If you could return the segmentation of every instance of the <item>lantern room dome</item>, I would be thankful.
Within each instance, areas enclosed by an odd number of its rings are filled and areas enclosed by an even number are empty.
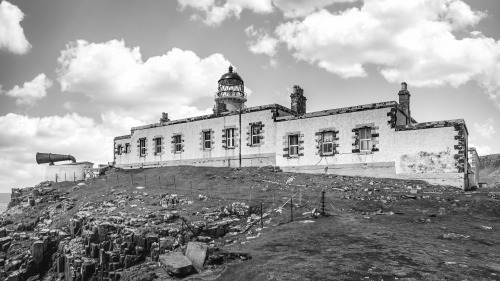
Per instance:
[[[229,67],[228,73],[225,74],[221,76],[220,80],[219,78],[219,83],[223,80],[227,80],[225,84],[241,84],[243,81],[239,74],[235,72],[233,72],[233,68],[234,67],[230,66]]]

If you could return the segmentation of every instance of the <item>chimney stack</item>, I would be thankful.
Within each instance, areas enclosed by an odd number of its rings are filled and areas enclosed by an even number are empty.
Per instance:
[[[293,89],[293,93],[290,95],[291,99],[291,110],[295,112],[298,115],[302,115],[306,113],[306,102],[307,98],[303,95],[303,89],[299,86],[294,84]]]
[[[410,104],[410,93],[407,89],[407,83],[402,81],[401,85],[401,89],[398,94],[399,96],[399,105],[400,107],[406,115],[407,116],[407,120],[406,124],[411,124]]]
[[[160,119],[160,123],[162,123],[169,122],[170,120],[168,117],[168,113],[163,112],[162,115],[162,117]]]

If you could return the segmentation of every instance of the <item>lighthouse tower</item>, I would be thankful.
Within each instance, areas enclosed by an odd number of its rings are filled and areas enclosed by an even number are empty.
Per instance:
[[[247,100],[246,95],[244,91],[244,82],[240,76],[235,72],[233,72],[233,67],[229,66],[228,72],[221,77],[218,82],[218,90],[215,96],[215,100],[216,104],[214,108],[214,112],[215,114],[226,111],[236,111],[244,108],[244,104]]]

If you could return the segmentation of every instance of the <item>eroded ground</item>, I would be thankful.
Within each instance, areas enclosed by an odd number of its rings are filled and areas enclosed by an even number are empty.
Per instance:
[[[500,280],[500,190],[488,189],[465,192],[451,188],[431,185],[417,181],[346,177],[331,175],[315,175],[274,172],[272,168],[246,168],[242,169],[178,167],[128,171],[112,170],[104,177],[78,185],[74,183],[54,183],[45,189],[53,189],[51,196],[41,196],[33,208],[26,201],[10,209],[3,223],[9,236],[14,237],[9,248],[3,252],[4,278],[20,267],[11,266],[16,260],[27,261],[26,252],[39,234],[39,229],[60,230],[70,233],[69,218],[85,217],[91,226],[96,221],[116,224],[124,233],[130,229],[147,237],[148,233],[155,233],[162,254],[171,250],[182,251],[188,241],[203,240],[210,248],[237,255],[220,263],[207,263],[203,272],[188,276],[184,280]],[[162,264],[154,261],[149,251],[144,258],[127,269],[121,264],[115,270],[123,280],[155,280],[179,279],[169,276]],[[327,217],[311,218],[310,211],[315,208],[321,209],[321,193],[324,189]],[[168,237],[178,238],[178,233],[184,233],[182,246],[161,244]],[[247,213],[241,215],[228,211],[235,204],[249,207]],[[180,200],[175,207],[164,204],[174,193]],[[184,218],[196,234],[187,231],[180,218]],[[260,228],[260,203],[263,207],[264,228]],[[43,273],[46,281],[56,276],[49,270]],[[223,225],[223,231],[214,231],[215,225]],[[242,258],[236,254],[249,254],[252,259]],[[293,209],[288,200],[292,197]]]

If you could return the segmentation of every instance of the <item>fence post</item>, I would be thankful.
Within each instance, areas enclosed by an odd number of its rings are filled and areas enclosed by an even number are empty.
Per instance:
[[[56,172],[55,177],[55,181],[57,184],[58,180],[58,176]]]
[[[74,172],[74,182],[76,182],[76,172]]]
[[[116,176],[117,174],[117,186],[119,183],[119,177],[117,172]]]
[[[263,228],[263,204],[261,201],[260,208],[261,223],[261,228]]]
[[[290,200],[291,212],[291,221],[293,221],[293,195]]]
[[[321,204],[321,215],[324,216],[325,216],[325,192],[323,189],[322,193]]]

